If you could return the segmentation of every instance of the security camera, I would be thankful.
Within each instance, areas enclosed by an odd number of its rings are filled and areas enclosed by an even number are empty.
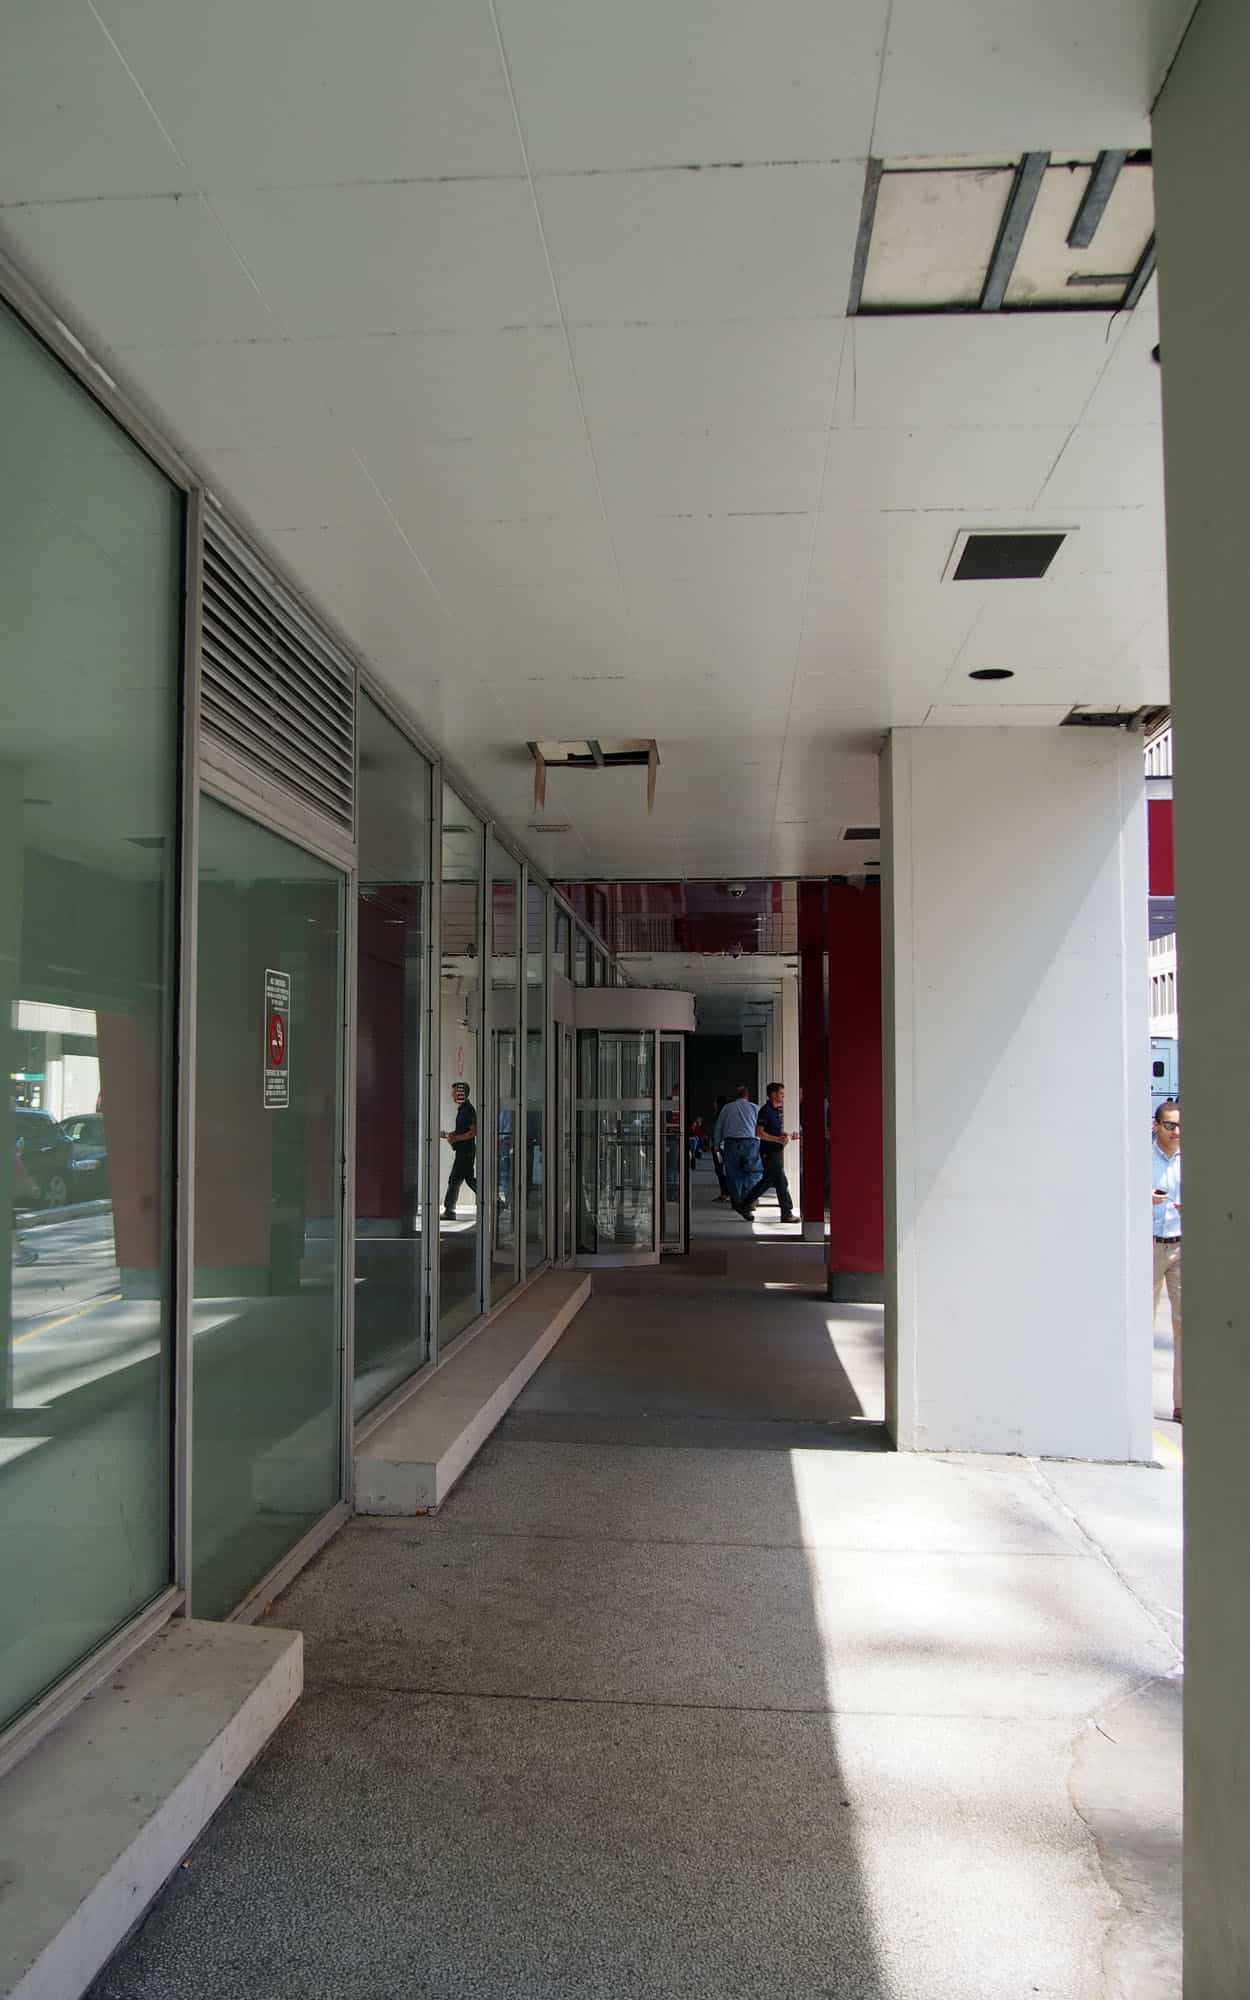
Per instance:
[[[725,891],[732,899],[740,899],[745,895],[746,885],[743,881],[732,881],[725,884]]]

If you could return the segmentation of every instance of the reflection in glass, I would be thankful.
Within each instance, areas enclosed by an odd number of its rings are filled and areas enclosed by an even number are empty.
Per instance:
[[[547,893],[532,882],[527,886],[525,1143],[526,1147],[526,1270],[536,1269],[547,1256],[546,1195],[546,1060]]]
[[[565,977],[572,980],[572,969],[570,958],[571,936],[571,920],[567,912],[557,907],[555,913],[555,936],[553,956],[555,969]]]
[[[491,1302],[496,1302],[516,1285],[519,1275],[518,1191],[517,1187],[518,1101],[517,1039],[519,1026],[518,935],[519,865],[492,837],[489,843],[490,865],[490,1019],[496,1124],[494,1221],[491,1242]]]
[[[586,933],[579,928],[574,929],[574,965],[573,982],[576,987],[586,987],[590,982],[590,947]]]
[[[575,1211],[576,1155],[574,1055],[574,1029],[562,1024],[559,1028],[558,1114],[560,1123],[560,1257],[565,1258],[574,1254],[576,1222]]]
[[[481,992],[480,953],[483,827],[450,787],[443,786],[441,915],[441,1037],[437,1115],[441,1137],[437,1172],[443,1183],[439,1247],[440,1270],[439,1339],[445,1342],[478,1318],[481,1308],[478,1187],[480,1070]]]
[[[341,1030],[344,878],[327,863],[206,797],[201,806],[197,978],[195,1245],[193,1341],[192,1607],[200,1617],[224,1617],[337,1500],[340,1489]],[[285,1026],[274,1029],[284,993],[290,997]]]
[[[681,1036],[663,1035],[660,1042],[660,1103],[663,1138],[663,1174],[661,1188],[661,1244],[664,1249],[684,1250],[684,1217],[687,1182],[687,1144],[684,1132],[683,1086],[683,1044]]]
[[[364,693],[359,702],[359,843],[357,1051],[354,1410],[361,1415],[429,1358],[421,1256],[422,1038],[426,896],[429,864],[430,769],[428,763]]]
[[[655,1237],[655,1035],[649,1031],[617,1032],[580,1031],[579,1035],[578,1250],[585,1253],[653,1250]]]
[[[0,1157],[10,1181],[11,1240],[0,1288],[0,1727],[16,1715],[171,1583],[171,1321],[169,1161],[172,995],[168,948],[175,862],[182,497],[13,317],[0,308],[0,433],[5,441],[0,516],[0,1008],[7,1062],[0,1102]]]

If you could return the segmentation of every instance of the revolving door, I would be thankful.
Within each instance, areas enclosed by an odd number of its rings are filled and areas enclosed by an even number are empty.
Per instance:
[[[576,1124],[576,1261],[580,1264],[655,1264],[663,1252],[680,1254],[688,1248],[688,1191],[684,1093],[684,1036],[694,1024],[690,995],[635,989],[578,992]]]

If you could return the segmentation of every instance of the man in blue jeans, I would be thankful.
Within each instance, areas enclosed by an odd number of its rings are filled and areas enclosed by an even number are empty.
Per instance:
[[[751,1097],[749,1085],[738,1085],[735,1097],[724,1106],[718,1116],[713,1137],[713,1146],[721,1151],[732,1204],[742,1214],[746,1197],[761,1171],[760,1147],[757,1135],[759,1109]]]

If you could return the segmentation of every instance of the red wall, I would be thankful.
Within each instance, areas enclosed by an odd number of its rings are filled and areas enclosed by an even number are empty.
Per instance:
[[[1148,818],[1149,894],[1157,896],[1174,896],[1173,800],[1169,799],[1150,799],[1147,803]]]
[[[884,1270],[881,973],[881,902],[878,882],[859,888],[832,882],[827,885],[829,980],[830,1215],[829,1270],[835,1273],[880,1273]]]

